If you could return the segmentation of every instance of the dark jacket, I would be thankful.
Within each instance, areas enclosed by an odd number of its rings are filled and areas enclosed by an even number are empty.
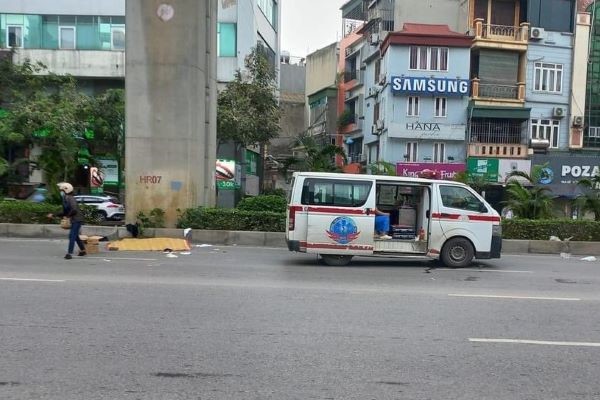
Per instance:
[[[83,216],[81,211],[77,202],[72,194],[66,194],[63,200],[63,212],[57,215],[61,217],[65,217],[65,216],[70,218],[72,222],[83,222]]]

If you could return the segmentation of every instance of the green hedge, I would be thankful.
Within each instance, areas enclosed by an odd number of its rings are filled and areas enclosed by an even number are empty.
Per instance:
[[[284,232],[285,228],[286,214],[282,213],[258,211],[248,211],[236,209],[230,209],[210,208],[198,207],[200,208],[187,209],[180,215],[177,226],[180,228],[186,228],[216,230],[253,231]]]
[[[248,211],[268,211],[272,212],[285,213],[287,209],[287,202],[286,198],[281,196],[275,195],[261,195],[253,197],[248,197],[241,200],[237,207],[238,209]]]
[[[573,241],[600,241],[600,222],[585,220],[574,220],[566,219],[544,220],[506,219],[502,221],[503,239],[547,240],[552,236],[556,236],[563,239],[573,236]]]
[[[59,223],[60,218],[47,219],[47,213],[58,214],[61,210],[61,206],[49,203],[37,203],[26,201],[12,200],[10,201],[0,201],[0,223],[44,224]],[[84,218],[86,224],[98,224],[99,220],[96,211],[96,207],[82,205],[81,208]]]

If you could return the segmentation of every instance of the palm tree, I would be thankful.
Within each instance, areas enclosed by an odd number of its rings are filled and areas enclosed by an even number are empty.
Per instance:
[[[574,205],[584,213],[594,213],[594,221],[600,221],[600,176],[595,176],[591,179],[585,178],[581,179],[577,184],[585,189],[585,193],[574,200]]]
[[[504,204],[511,209],[515,217],[529,219],[546,219],[552,217],[552,203],[551,190],[546,187],[538,185],[539,179],[544,173],[544,165],[537,165],[532,168],[531,175],[521,171],[514,171],[509,174],[507,178],[516,177],[520,177],[530,184],[525,186],[520,180],[513,179],[508,181],[506,192],[509,199]]]

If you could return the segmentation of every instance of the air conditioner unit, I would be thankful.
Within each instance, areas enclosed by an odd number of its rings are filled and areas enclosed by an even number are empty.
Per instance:
[[[382,133],[377,129],[377,125],[375,124],[373,124],[371,128],[371,134],[374,135],[379,135]]]
[[[385,126],[384,124],[384,120],[380,119],[376,121],[376,126],[378,130],[383,130]]]
[[[378,45],[379,43],[379,34],[377,33],[373,33],[370,35],[369,42],[372,45]]]
[[[541,40],[545,38],[546,34],[544,29],[542,28],[536,27],[532,27],[530,30],[530,39],[533,40]]]
[[[582,127],[584,122],[584,120],[583,116],[574,116],[573,119],[573,126],[576,127]]]
[[[552,116],[556,118],[560,118],[564,117],[566,113],[566,109],[562,107],[556,107],[554,108],[553,109]]]
[[[384,73],[380,73],[379,76],[378,83],[382,85],[384,85],[386,82],[386,74]]]
[[[376,96],[378,92],[376,87],[369,87],[368,92],[368,96]]]

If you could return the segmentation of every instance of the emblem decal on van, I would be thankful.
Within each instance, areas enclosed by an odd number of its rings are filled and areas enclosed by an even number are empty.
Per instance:
[[[333,220],[330,226],[330,229],[326,231],[329,238],[340,244],[347,244],[355,240],[359,237],[360,233],[356,224],[353,219],[345,216],[341,216],[343,217],[338,217]]]

